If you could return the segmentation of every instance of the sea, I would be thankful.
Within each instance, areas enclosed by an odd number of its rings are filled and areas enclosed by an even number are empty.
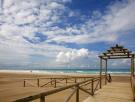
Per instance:
[[[70,73],[68,74],[72,73],[73,75],[74,73],[77,74],[77,73],[80,74],[99,74],[100,70],[99,68],[80,68],[82,69],[78,68],[47,68],[43,69],[45,68],[33,69],[29,68],[31,69],[22,68],[20,69],[0,69],[0,72],[28,72],[41,73],[60,74],[58,73],[63,74],[65,73],[66,74]],[[130,68],[114,68],[116,69],[112,68],[109,68],[108,71],[108,73],[113,74],[130,74]],[[103,71],[104,73],[104,70]]]

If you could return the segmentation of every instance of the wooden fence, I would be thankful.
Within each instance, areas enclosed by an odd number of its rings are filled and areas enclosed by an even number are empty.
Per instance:
[[[85,81],[77,82],[77,81],[73,84],[65,86],[58,88],[54,88],[56,89],[51,90],[38,94],[31,96],[26,97],[21,99],[19,99],[13,102],[27,102],[32,101],[38,99],[40,99],[40,102],[45,102],[45,100],[46,96],[56,93],[69,89],[71,89],[72,87],[73,91],[72,92],[67,98],[64,102],[69,102],[73,95],[76,94],[76,102],[79,102],[79,90],[80,90],[88,94],[93,96],[95,92],[98,88],[100,81],[101,78],[99,77],[94,77],[96,78],[92,77],[94,78],[90,78],[83,80]],[[103,80],[103,78],[108,79],[108,82],[111,82],[111,77],[109,73],[109,77],[106,77],[106,75],[103,75],[102,78]],[[88,89],[86,89],[82,86],[87,86],[88,84],[90,88]],[[38,82],[40,81],[37,79],[38,81],[36,82]],[[57,83],[58,82],[54,83],[57,84]],[[39,83],[38,83],[38,85],[39,87]],[[56,78],[52,79],[53,80]],[[25,81],[24,83],[26,83]]]
[[[54,77],[56,78],[30,78],[24,79],[23,86],[26,87],[31,86],[36,87],[34,86],[40,87],[44,87],[48,85],[53,86],[55,88],[56,88],[58,83],[62,83],[62,82],[66,84],[67,85],[69,83],[75,83],[86,80],[87,79],[91,79],[94,77],[68,77],[62,78],[56,77],[58,78]],[[47,81],[43,83],[42,80],[43,80]]]
[[[133,76],[131,76],[131,85],[133,94],[134,100],[134,102],[135,102],[135,80]]]

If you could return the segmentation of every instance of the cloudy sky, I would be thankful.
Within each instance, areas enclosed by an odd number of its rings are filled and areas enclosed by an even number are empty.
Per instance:
[[[74,67],[86,67],[95,68],[99,66],[99,62],[98,55],[117,43],[126,47],[134,52],[135,50],[135,18],[135,0],[0,0],[0,68],[34,68],[57,67],[73,66]],[[116,61],[112,61],[111,66],[118,67],[122,67],[129,64],[129,60],[121,60],[121,64],[117,63]]]

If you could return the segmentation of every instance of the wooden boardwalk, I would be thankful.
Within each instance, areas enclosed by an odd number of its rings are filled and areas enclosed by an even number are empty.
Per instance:
[[[118,82],[111,82],[113,83],[109,83],[103,87],[103,88],[96,92],[94,96],[92,96],[88,97],[85,101],[84,99],[84,102],[133,102],[133,95],[130,83]]]

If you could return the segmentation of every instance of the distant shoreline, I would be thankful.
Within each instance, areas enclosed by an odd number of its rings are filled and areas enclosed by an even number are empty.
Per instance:
[[[43,70],[45,71],[41,70],[0,70],[0,73],[10,73],[25,74],[32,74],[47,75],[99,75],[99,72],[93,73],[84,73],[80,71],[76,72],[70,72],[72,73],[68,72],[64,72],[60,71],[61,72],[57,71],[58,72],[49,71]],[[130,74],[130,72],[123,72],[125,73],[119,72],[111,72],[109,71],[107,72],[114,76],[129,76]]]

